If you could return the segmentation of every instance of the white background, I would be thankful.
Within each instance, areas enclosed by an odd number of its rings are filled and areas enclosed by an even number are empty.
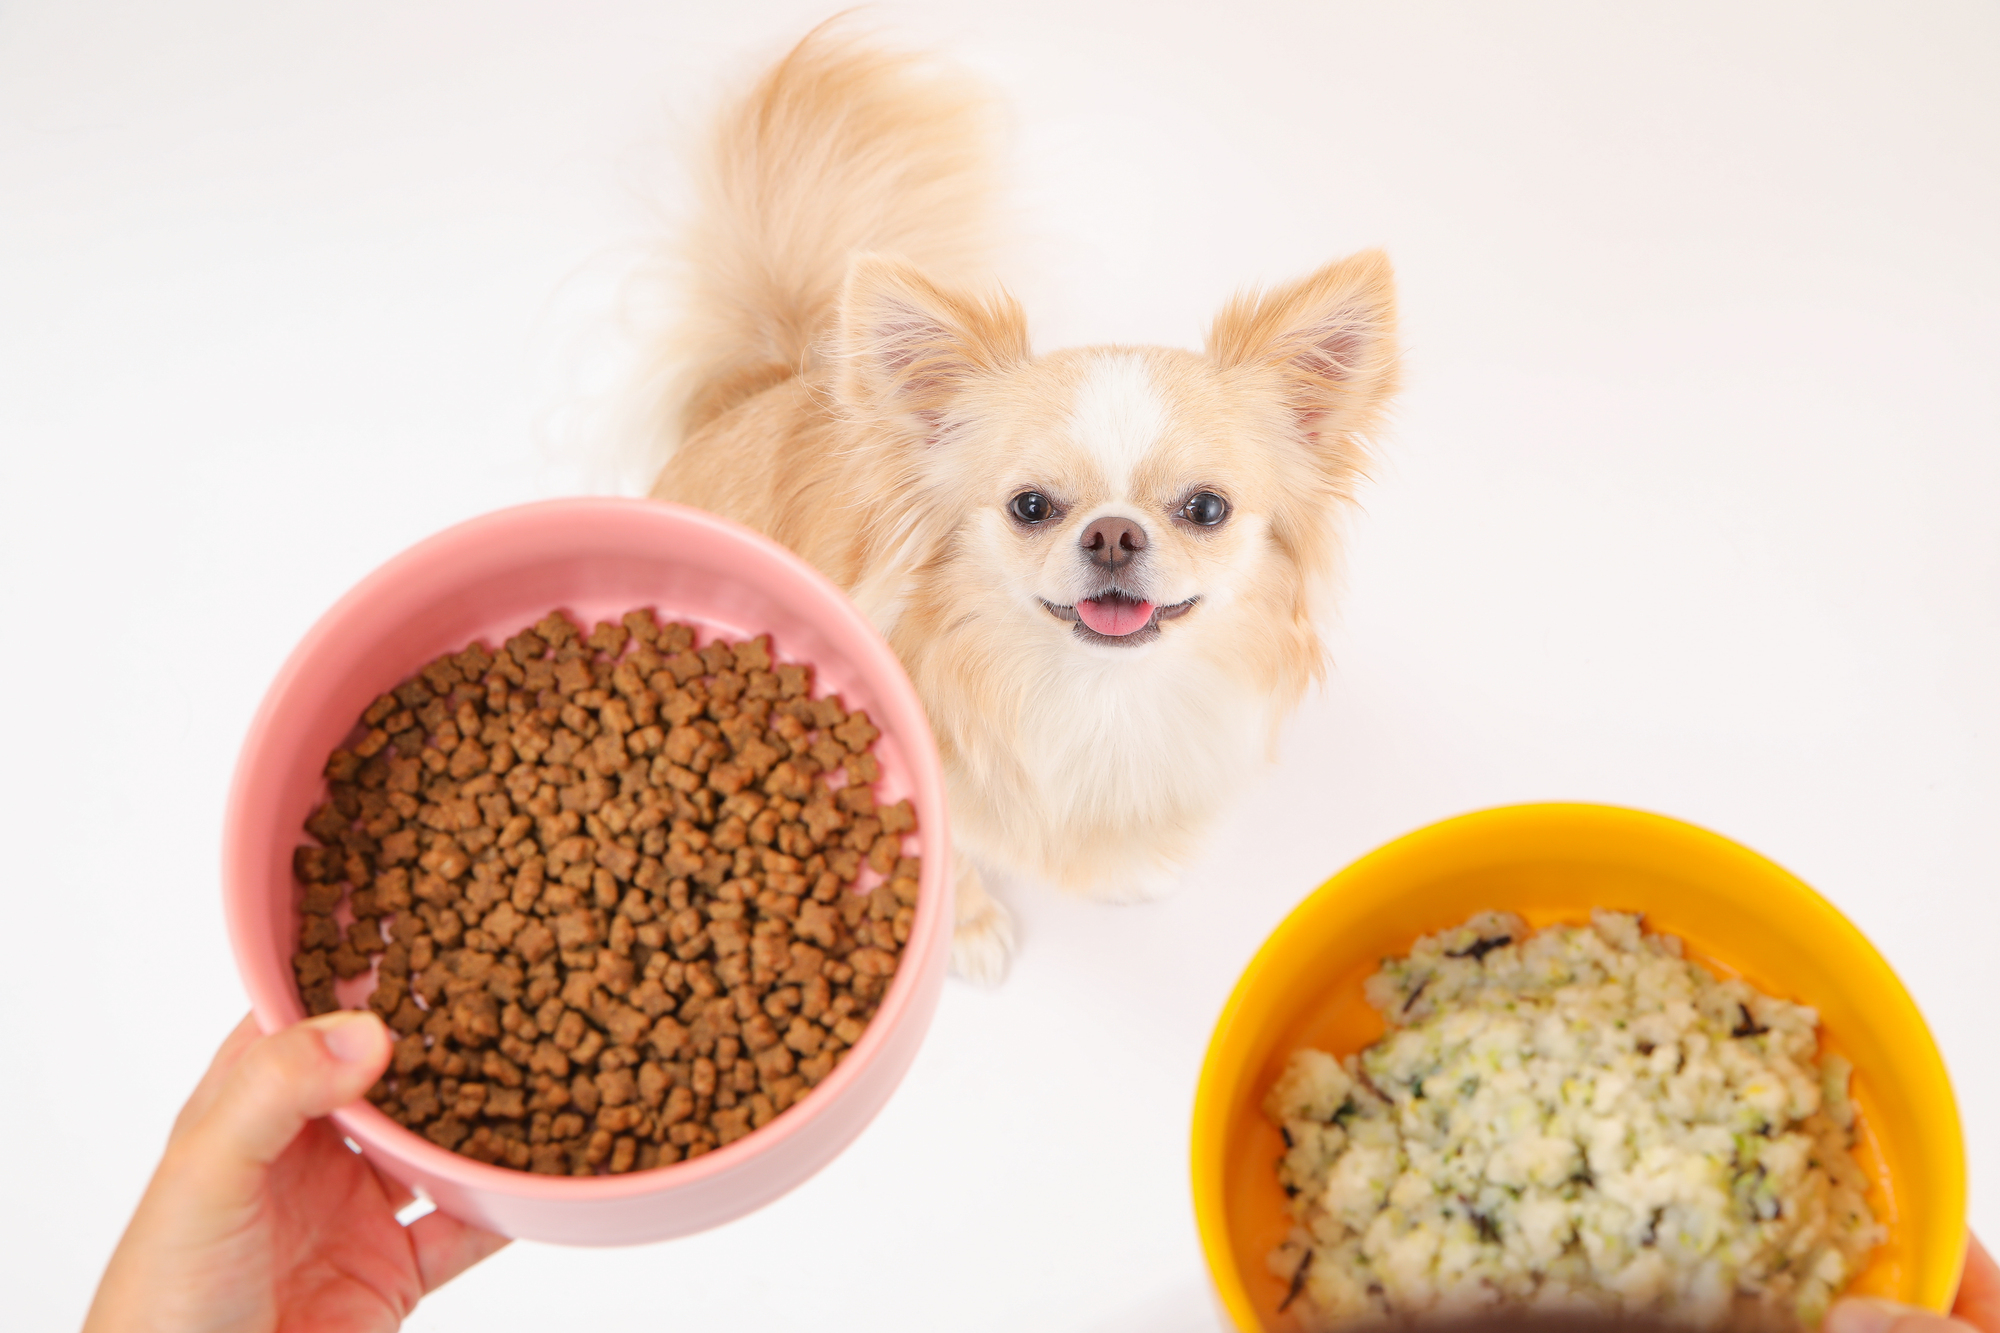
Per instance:
[[[1243,4],[1018,0],[881,9],[882,26],[987,74],[1013,107],[1019,245],[1008,270],[1043,347],[1120,339],[1192,346],[1227,293],[1381,243],[1402,277],[1409,385],[1354,544],[1333,682],[1290,725],[1283,758],[1169,904],[1120,909],[1024,897],[1017,969],[996,994],[950,985],[926,1049],[889,1110],[832,1169],[762,1214],[696,1239],[615,1253],[518,1245],[426,1302],[412,1328],[1204,1329],[1210,1322],[1183,1161],[1192,1090],[1210,1023],[1254,946],[1302,895],[1353,857],[1426,821],[1493,803],[1561,797],[1628,803],[1694,820],[1750,844],[1816,884],[1872,937],[1915,993],[1948,1057],[1968,1127],[1977,1224],[2000,1233],[2000,836],[2000,524],[2000,15],[1991,4]],[[381,560],[439,527],[508,502],[613,486],[596,451],[604,389],[623,367],[619,288],[684,193],[674,154],[710,104],[827,13],[823,3],[134,3],[16,0],[0,6],[0,688],[7,958],[0,976],[0,1245],[10,1328],[73,1327],[187,1089],[245,1004],[225,946],[216,880],[222,802],[236,746],[275,667],[322,609]]]

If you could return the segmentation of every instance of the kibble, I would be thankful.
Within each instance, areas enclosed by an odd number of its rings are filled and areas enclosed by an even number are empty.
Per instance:
[[[355,739],[327,759],[328,798],[305,823],[315,842],[294,852],[302,924],[293,968],[309,1013],[338,1009],[335,982],[375,974],[368,1004],[398,1036],[388,1071],[367,1095],[386,1115],[444,1148],[486,1162],[546,1174],[590,1175],[647,1169],[698,1156],[761,1128],[829,1075],[860,1038],[892,979],[914,921],[919,865],[902,847],[917,825],[909,801],[878,805],[874,724],[835,696],[813,697],[811,667],[774,660],[768,638],[698,644],[694,631],[639,610],[586,634],[557,611],[493,652],[479,644],[432,662],[364,710]]]

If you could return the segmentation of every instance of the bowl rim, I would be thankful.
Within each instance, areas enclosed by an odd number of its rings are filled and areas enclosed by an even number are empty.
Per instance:
[[[1732,839],[1685,820],[1632,807],[1593,802],[1555,801],[1517,803],[1478,808],[1428,823],[1390,839],[1343,866],[1297,903],[1266,936],[1238,977],[1216,1021],[1200,1068],[1190,1128],[1190,1163],[1197,1229],[1212,1292],[1229,1324],[1247,1333],[1262,1329],[1237,1260],[1224,1197],[1222,1153],[1232,1112],[1221,1087],[1234,1060],[1227,1041],[1265,973],[1286,947],[1293,929],[1322,903],[1373,866],[1392,859],[1417,843],[1455,834],[1478,824],[1529,818],[1583,817],[1649,826],[1757,862],[1801,891],[1803,903],[1820,916],[1823,925],[1861,950],[1893,988],[1892,994],[1915,1023],[1942,1091],[1943,1133],[1950,1167],[1946,1190],[1950,1215],[1947,1225],[1956,1253],[1947,1274],[1935,1264],[1919,1274],[1918,1304],[1941,1313],[1951,1307],[1963,1269],[1969,1231],[1966,1215],[1968,1188],[1962,1123],[1942,1055],[1913,998],[1873,944],[1831,901],[1775,861]]]
[[[669,534],[697,528],[753,557],[775,561],[806,586],[825,614],[852,629],[858,649],[847,662],[887,702],[892,696],[925,724],[918,738],[896,738],[906,755],[913,800],[926,808],[922,828],[948,858],[950,839],[941,765],[921,698],[892,649],[848,595],[816,568],[772,538],[712,513],[669,501],[630,497],[586,496],[538,500],[478,514],[426,536],[384,560],[339,597],[307,630],[272,678],[237,751],[223,823],[222,876],[225,921],[235,962],[260,1029],[267,1034],[296,1022],[280,1009],[281,997],[266,995],[252,983],[249,962],[261,949],[248,920],[234,908],[229,886],[240,872],[236,850],[245,836],[252,773],[248,765],[321,648],[344,631],[345,625],[415,567],[428,567],[455,548],[503,539],[511,531],[556,520],[586,522],[614,516],[622,521],[658,524]],[[627,1174],[581,1177],[542,1175],[481,1162],[444,1149],[360,1099],[329,1114],[344,1131],[389,1141],[398,1155],[419,1170],[472,1190],[558,1202],[607,1201],[653,1195],[723,1176],[804,1131],[866,1071],[917,998],[927,966],[942,937],[918,921],[878,1009],[849,1054],[828,1076],[766,1125],[696,1158]],[[932,910],[948,912],[949,866],[927,855],[925,881],[934,873],[942,886]]]

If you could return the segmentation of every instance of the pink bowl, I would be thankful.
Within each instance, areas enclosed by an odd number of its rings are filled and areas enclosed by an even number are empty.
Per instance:
[[[478,517],[423,541],[368,576],[319,620],[279,671],[251,726],[237,764],[226,814],[223,866],[224,904],[233,950],[260,1025],[270,1032],[305,1017],[289,966],[299,927],[290,855],[304,840],[302,822],[326,793],[320,768],[371,700],[433,658],[478,638],[491,647],[560,606],[585,627],[642,605],[709,635],[770,634],[775,658],[813,664],[817,693],[838,692],[849,707],[865,707],[883,733],[875,743],[885,801],[909,797],[917,811],[921,893],[904,957],[875,1017],[845,1060],[808,1095],[760,1130],[697,1159],[649,1171],[585,1178],[543,1176],[487,1165],[441,1149],[360,1101],[332,1117],[380,1171],[424,1193],[450,1215],[509,1236],[580,1245],[632,1244],[691,1234],[756,1210],[810,1178],[856,1137],[887,1101],[915,1057],[939,999],[949,946],[948,835],[939,761],[923,707],[889,647],[837,587],[782,546],[711,514],[660,502],[594,498],[542,502]]]

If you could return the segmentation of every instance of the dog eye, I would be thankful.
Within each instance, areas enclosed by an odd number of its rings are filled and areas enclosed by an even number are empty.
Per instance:
[[[1190,498],[1182,508],[1181,516],[1200,526],[1213,526],[1220,523],[1229,513],[1228,503],[1214,492],[1202,491]]]
[[[1054,516],[1054,504],[1048,497],[1040,492],[1028,491],[1015,496],[1008,507],[1014,517],[1024,523],[1038,524],[1046,521]]]

